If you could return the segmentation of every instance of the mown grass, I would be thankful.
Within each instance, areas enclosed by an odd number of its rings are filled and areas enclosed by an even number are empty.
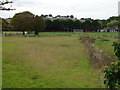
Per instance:
[[[80,42],[78,37],[68,36],[61,36],[59,37],[3,37],[3,45],[2,43],[3,49],[3,79],[2,84],[3,82],[3,88],[97,88],[104,87],[103,82],[103,75],[99,70],[95,70],[92,65],[91,65],[84,45]]]
[[[116,32],[41,32],[40,31],[39,36],[43,37],[41,36],[76,36],[83,35],[96,36],[110,36],[111,37],[118,36],[118,33]],[[22,37],[22,32],[10,31],[3,31],[4,35],[5,33],[8,34],[16,34],[16,36],[21,34]],[[28,34],[25,36],[34,36],[34,32],[30,33],[32,34]]]
[[[83,35],[96,36],[94,37],[99,36],[110,36],[111,37],[118,36],[118,33],[116,32],[40,32],[39,35],[42,36],[78,36]]]

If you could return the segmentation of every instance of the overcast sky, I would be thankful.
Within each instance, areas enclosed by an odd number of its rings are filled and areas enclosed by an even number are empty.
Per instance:
[[[0,17],[4,18],[8,18],[13,16],[16,13],[24,11],[29,11],[37,15],[46,14],[52,14],[53,16],[60,15],[73,15],[79,19],[80,18],[85,18],[102,19],[107,19],[112,16],[117,16],[118,14],[118,0],[15,0],[14,3],[11,4],[6,6],[6,7],[10,7],[12,4],[12,8],[16,8],[16,10],[12,11],[0,11]]]

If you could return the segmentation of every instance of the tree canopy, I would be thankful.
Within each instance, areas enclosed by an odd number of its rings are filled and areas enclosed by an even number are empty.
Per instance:
[[[74,30],[72,29],[81,29],[85,32],[96,32],[97,30],[104,29],[117,29],[118,24],[120,26],[118,23],[118,17],[113,17],[115,16],[108,18],[110,19],[104,20],[95,19],[95,20],[90,18],[74,19],[72,18],[68,15],[66,16],[57,15],[55,19],[52,14],[47,15],[43,15],[43,14],[40,16],[36,17],[35,15],[28,11],[24,11],[26,12],[22,12],[15,14],[11,21],[11,26],[13,29],[11,30],[26,31],[35,31],[35,26],[34,28],[35,24],[34,23],[38,22],[42,24],[41,28],[45,27],[45,31],[48,32],[70,32]],[[42,19],[37,20],[34,18],[38,18],[38,17]],[[41,29],[41,30],[39,29],[40,31],[44,31]],[[63,18],[59,18],[59,17],[63,17]],[[34,21],[35,19],[36,21],[36,22]],[[64,18],[65,16],[66,18]],[[49,18],[50,17],[52,18]]]
[[[40,34],[38,33],[45,30],[45,23],[42,17],[38,16],[35,16],[34,19],[33,27],[35,28],[33,28],[35,32],[35,36],[36,35]]]
[[[24,36],[26,30],[28,32],[35,31],[35,36],[36,34],[37,36],[40,31],[44,31],[45,27],[45,23],[42,17],[38,16],[36,16],[30,12],[29,11],[25,11],[25,12],[16,13],[11,20],[10,24],[11,24],[12,29],[18,31],[22,31]]]
[[[112,20],[111,22],[107,23],[107,27],[111,28],[115,28],[118,27],[118,20]]]
[[[25,31],[31,31],[33,27],[32,25],[34,16],[35,15],[30,12],[26,11],[25,12],[21,12],[14,15],[13,18],[12,18],[10,23],[13,30],[22,31],[23,31],[23,35]]]

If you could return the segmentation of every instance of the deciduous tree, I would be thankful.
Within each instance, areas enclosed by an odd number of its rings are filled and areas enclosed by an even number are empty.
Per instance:
[[[35,35],[36,35],[40,34],[38,33],[45,30],[45,23],[42,17],[38,16],[35,16],[34,19],[34,25],[33,23],[34,27]]]
[[[22,31],[24,36],[25,32],[26,31],[32,31],[33,29],[33,24],[34,14],[30,13],[32,12],[26,11],[24,12],[18,13],[13,16],[13,18],[12,18],[10,23],[13,30]]]

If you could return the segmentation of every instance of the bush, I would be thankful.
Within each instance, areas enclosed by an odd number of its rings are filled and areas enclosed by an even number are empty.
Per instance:
[[[115,54],[118,58],[116,61],[111,63],[111,67],[106,66],[104,70],[105,75],[104,78],[105,78],[104,83],[107,88],[120,88],[120,43],[113,42],[115,43],[113,43],[114,49]]]

